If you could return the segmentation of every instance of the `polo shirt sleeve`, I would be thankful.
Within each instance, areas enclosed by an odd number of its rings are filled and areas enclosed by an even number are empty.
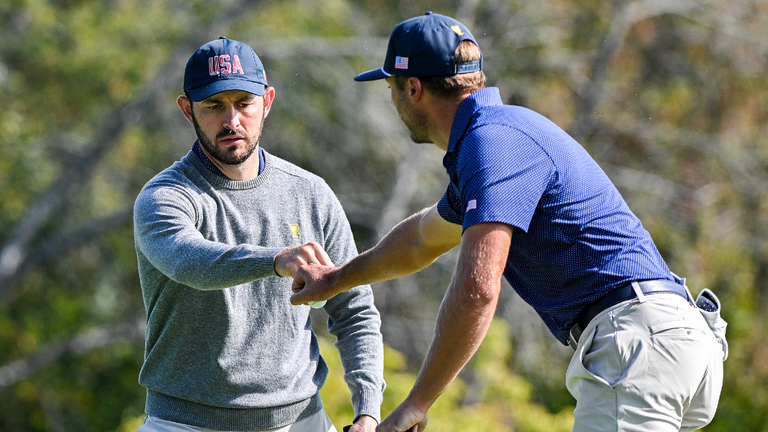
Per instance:
[[[528,135],[515,128],[499,124],[489,124],[477,128],[467,134],[462,144],[458,158],[456,177],[456,193],[461,203],[464,229],[472,225],[485,222],[502,222],[527,232],[539,202],[550,184],[557,177],[554,163],[544,149]]]
[[[445,193],[437,205],[438,214],[445,220],[453,224],[462,225],[463,221],[463,213],[461,210],[461,202],[456,192],[453,184],[450,183]]]

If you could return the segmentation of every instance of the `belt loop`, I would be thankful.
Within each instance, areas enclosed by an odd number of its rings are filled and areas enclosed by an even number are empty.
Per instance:
[[[688,302],[693,306],[696,307],[696,303],[692,294],[687,286],[687,278],[681,277],[676,274],[673,272],[671,272],[673,276],[674,276],[682,280],[682,284],[684,288]]]
[[[645,301],[645,296],[641,288],[639,283],[636,281],[632,281],[631,284],[632,287],[635,292],[640,303],[644,303]]]
[[[687,286],[686,282],[686,278],[682,278],[683,283],[682,284],[686,293],[687,299],[690,305],[696,307],[696,302],[695,304],[694,298],[692,294]]]

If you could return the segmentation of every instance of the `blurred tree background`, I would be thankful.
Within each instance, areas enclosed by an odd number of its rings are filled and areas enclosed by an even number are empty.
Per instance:
[[[0,284],[0,431],[133,431],[141,421],[145,393],[136,380],[143,356],[144,314],[136,268],[131,219],[133,200],[145,182],[190,150],[195,135],[176,105],[186,60],[199,45],[223,35],[249,43],[261,57],[278,95],[261,142],[265,149],[324,177],[340,198],[352,223],[360,251],[370,247],[400,219],[440,199],[447,180],[438,148],[413,145],[390,103],[385,83],[355,84],[354,74],[381,65],[391,29],[402,20],[430,10],[459,18],[474,32],[484,52],[488,85],[499,87],[506,102],[526,106],[547,115],[577,138],[605,169],[653,236],[673,271],[686,278],[694,294],[708,286],[722,298],[731,350],[719,412],[707,431],[768,431],[768,317],[768,193],[768,0],[543,0],[535,3],[518,0],[3,0],[0,4]],[[574,402],[564,387],[564,373],[571,351],[552,338],[533,310],[506,288],[492,330],[476,358],[430,413],[430,431],[568,431]],[[408,392],[430,340],[436,311],[456,258],[451,252],[417,275],[374,286],[387,346],[387,390],[383,414],[390,412]],[[321,311],[314,314],[328,362],[336,366],[323,393],[329,412],[339,428],[352,418]]]

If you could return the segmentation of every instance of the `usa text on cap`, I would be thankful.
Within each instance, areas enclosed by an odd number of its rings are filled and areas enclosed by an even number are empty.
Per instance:
[[[202,45],[190,58],[186,66],[184,80],[184,91],[189,93],[191,99],[196,102],[203,100],[217,93],[230,90],[239,90],[262,96],[267,82],[263,64],[250,46],[242,42],[222,37]]]

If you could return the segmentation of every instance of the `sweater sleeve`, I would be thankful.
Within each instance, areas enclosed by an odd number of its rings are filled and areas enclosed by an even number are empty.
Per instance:
[[[344,378],[350,390],[355,416],[368,415],[380,421],[380,411],[385,383],[383,376],[383,343],[380,331],[381,324],[380,315],[374,304],[373,294],[370,285],[363,285],[339,294],[327,302],[325,309],[328,314],[328,329],[337,339],[336,344],[344,369]],[[327,219],[325,226],[325,248],[335,265],[341,265],[352,259],[357,253],[351,229],[340,204],[328,188]]]
[[[149,183],[139,195],[134,206],[134,233],[137,250],[154,267],[173,281],[201,290],[220,289],[275,275],[274,258],[283,248],[260,247],[248,244],[231,245],[205,239],[195,226],[199,215],[199,206],[188,189],[181,185],[166,180]]]

